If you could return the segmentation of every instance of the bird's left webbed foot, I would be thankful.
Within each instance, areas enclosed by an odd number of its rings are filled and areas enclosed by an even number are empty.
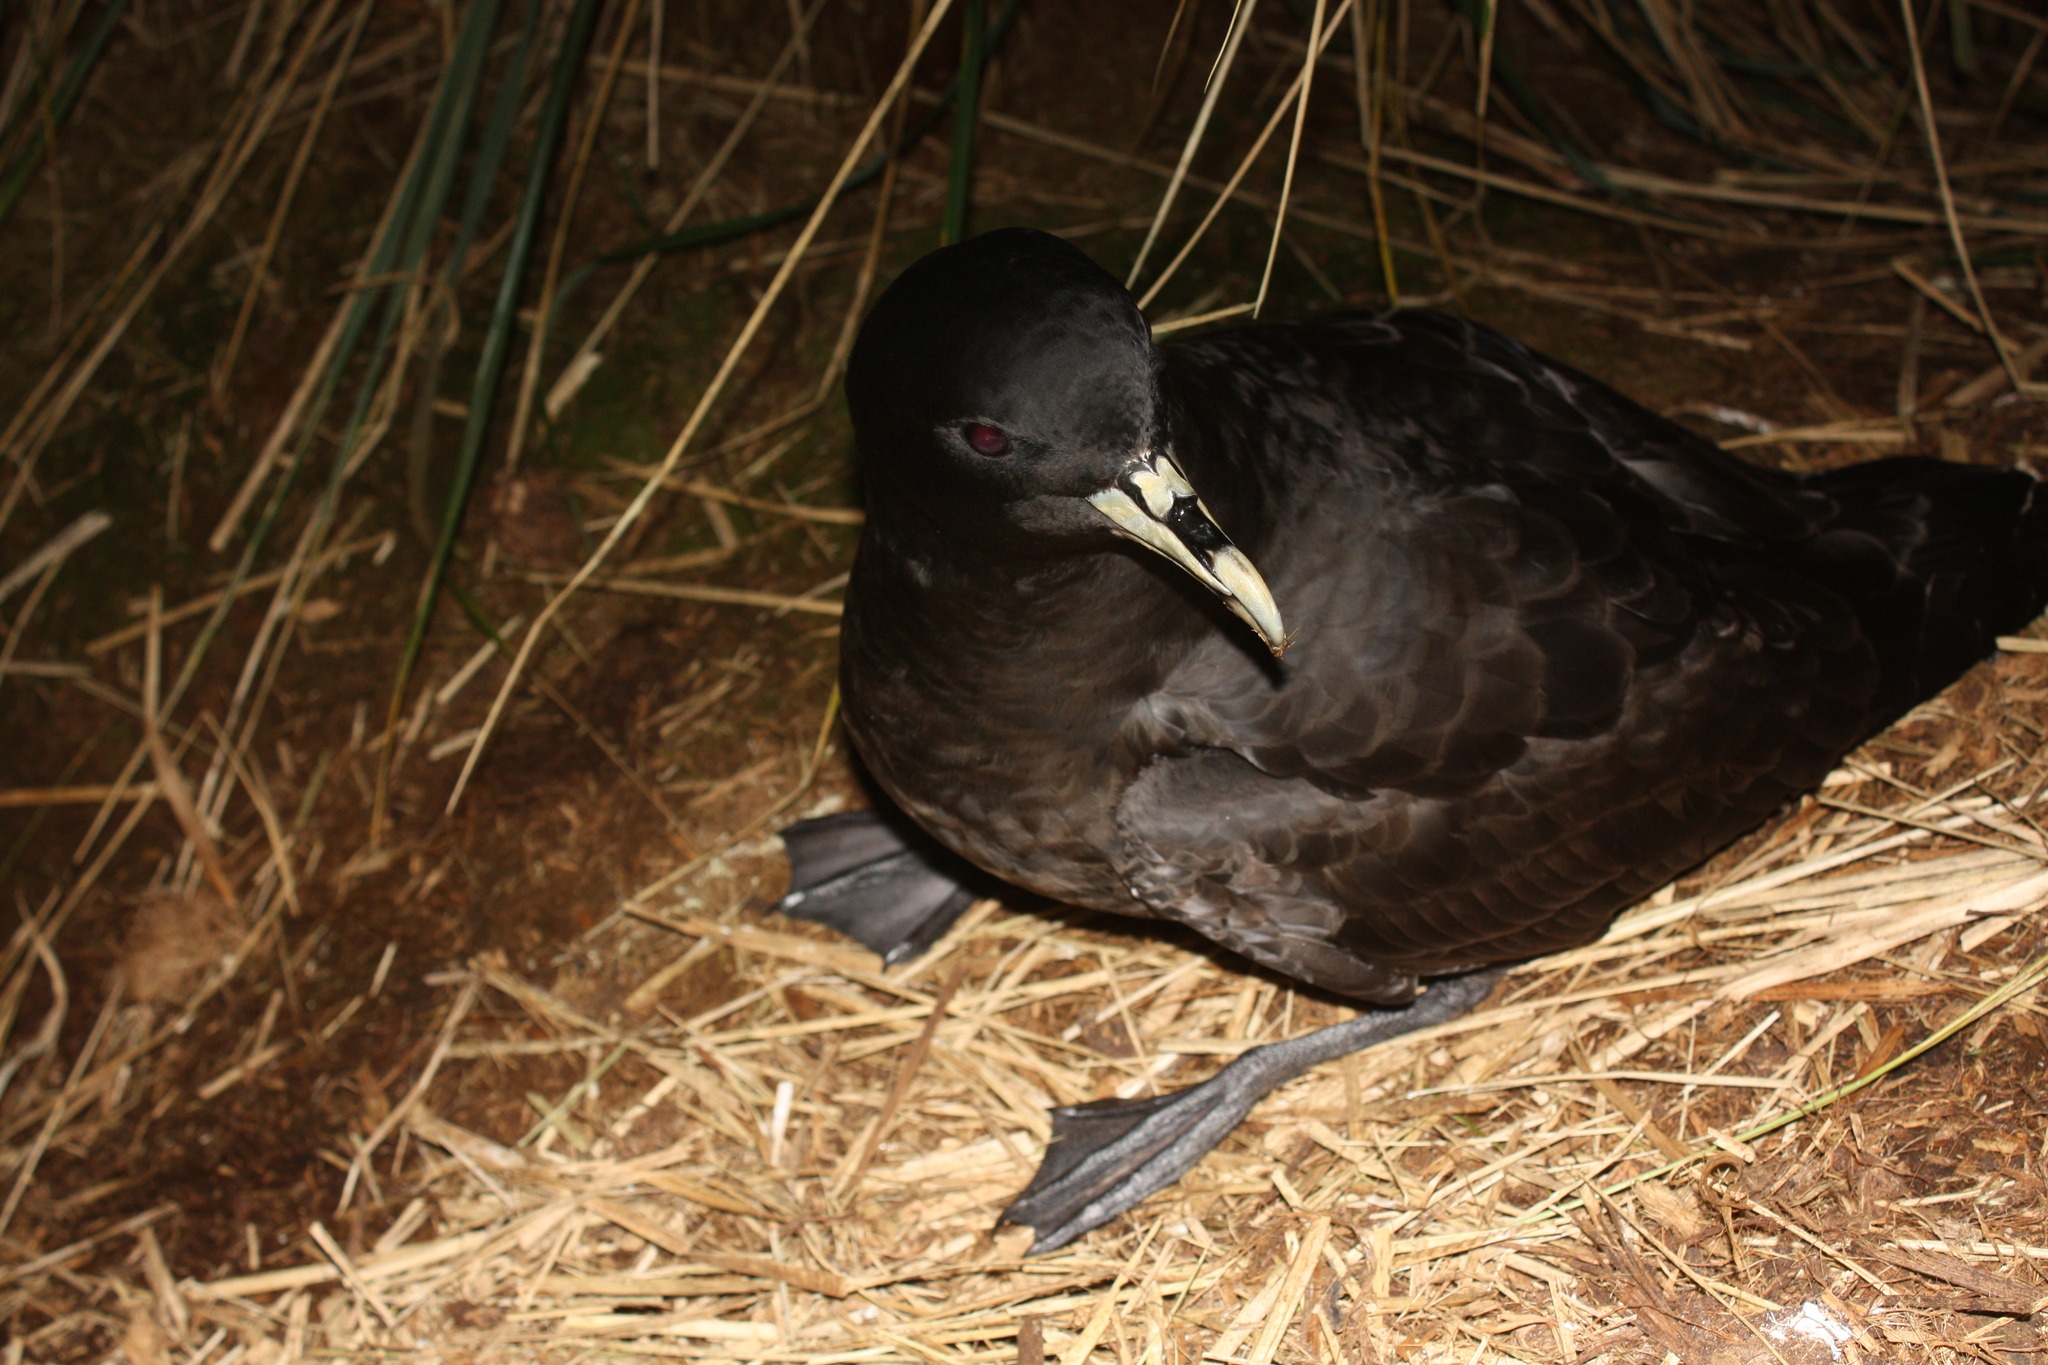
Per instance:
[[[801,821],[781,831],[791,868],[791,890],[771,908],[780,913],[826,925],[876,952],[890,965],[912,960],[926,952],[986,889],[989,878],[933,841],[898,813],[866,810]]]
[[[1262,1097],[1315,1066],[1390,1039],[1458,1017],[1482,1001],[1506,969],[1490,968],[1431,982],[1419,999],[1398,1010],[1376,1010],[1297,1038],[1248,1050],[1200,1085],[1148,1099],[1103,1101],[1053,1110],[1053,1138],[1036,1176],[1002,1215],[1002,1221],[1027,1225],[1037,1233],[1030,1255],[1057,1249],[1179,1178],[1234,1129]]]

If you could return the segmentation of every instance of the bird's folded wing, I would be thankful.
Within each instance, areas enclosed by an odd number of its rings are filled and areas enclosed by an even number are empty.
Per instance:
[[[1188,656],[1145,708],[1159,754],[1119,805],[1125,875],[1155,911],[1185,920],[1246,955],[1347,994],[1382,999],[1408,976],[1525,957],[1588,939],[1620,908],[1697,861],[1822,775],[1869,728],[1877,663],[1847,600],[1797,570],[1818,502],[1793,481],[1747,472],[1701,440],[1608,394],[1573,394],[1570,379],[1499,337],[1471,335],[1485,365],[1452,346],[1459,323],[1432,319],[1447,336],[1399,346],[1396,381],[1364,396],[1393,408],[1376,447],[1348,465],[1293,472],[1273,493],[1260,563],[1298,636],[1280,665],[1259,665],[1224,637]],[[1433,355],[1449,374],[1432,393]]]

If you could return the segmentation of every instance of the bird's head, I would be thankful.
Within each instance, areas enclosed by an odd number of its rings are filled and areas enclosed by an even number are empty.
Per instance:
[[[938,250],[913,264],[885,291],[864,323],[848,365],[847,400],[874,499],[901,500],[947,534],[1056,549],[1121,536],[1169,559],[1204,585],[1278,653],[1286,636],[1270,591],[1252,564],[1225,536],[1172,456],[1150,331],[1127,290],[1079,250],[1051,234],[1011,228]]]

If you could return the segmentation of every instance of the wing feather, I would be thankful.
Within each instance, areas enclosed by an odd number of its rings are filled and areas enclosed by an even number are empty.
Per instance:
[[[1481,328],[1438,316],[1402,314],[1193,344],[1179,355],[1191,422],[1202,421],[1203,394],[1268,413],[1243,427],[1341,457],[1279,465],[1266,448],[1235,450],[1218,430],[1210,463],[1269,477],[1243,498],[1260,504],[1265,542],[1251,550],[1300,635],[1277,671],[1222,637],[1187,657],[1137,719],[1159,750],[1118,804],[1119,869],[1145,904],[1283,971],[1365,999],[1401,998],[1414,977],[1551,951],[1595,935],[1615,911],[1695,863],[1824,771],[1867,725],[1877,666],[1850,602],[1796,570],[1831,505],[1792,480],[1742,465],[1693,435]],[[1265,355],[1259,392],[1234,384],[1250,336]],[[1321,412],[1338,393],[1355,406]]]

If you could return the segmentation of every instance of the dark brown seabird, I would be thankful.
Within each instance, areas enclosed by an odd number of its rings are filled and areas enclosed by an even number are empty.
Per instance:
[[[1011,229],[937,251],[903,272],[863,324],[846,387],[868,492],[868,517],[848,593],[841,659],[845,724],[870,772],[913,825],[885,813],[831,817],[787,830],[794,888],[779,908],[832,925],[897,961],[928,947],[970,900],[971,868],[1080,907],[1176,921],[1276,972],[1375,1007],[1352,1021],[1247,1053],[1199,1087],[1154,1098],[1062,1109],[1042,1168],[1004,1218],[1033,1227],[1038,1252],[1060,1246],[1179,1177],[1273,1088],[1318,1063],[1470,1009],[1508,964],[1589,941],[1613,916],[1819,783],[1846,750],[1949,682],[2040,611],[2048,590],[2048,518],[2026,473],[1903,457],[1803,477],[1752,467],[1601,385],[1478,324],[1429,311],[1354,313],[1218,332],[1157,347],[1126,289],[1067,242]]]

